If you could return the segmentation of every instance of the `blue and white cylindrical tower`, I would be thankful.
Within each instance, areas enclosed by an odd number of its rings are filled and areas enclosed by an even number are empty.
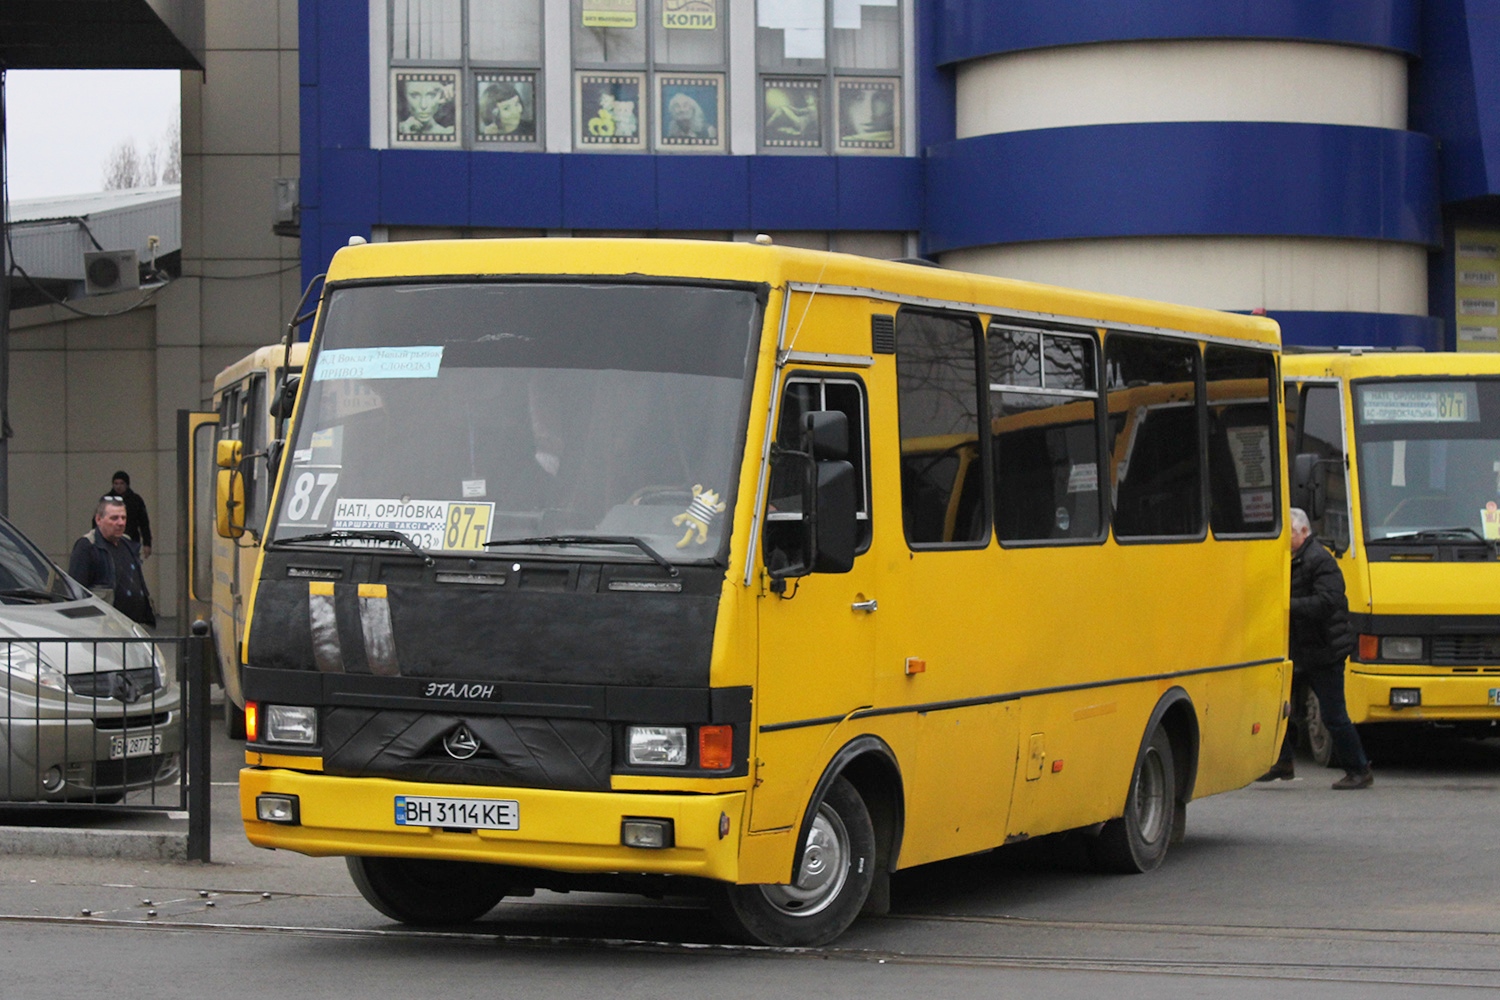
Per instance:
[[[952,88],[952,138],[929,135],[926,250],[946,266],[1231,310],[1265,309],[1282,323],[1287,344],[1440,345],[1440,321],[1428,317],[1428,254],[1440,245],[1436,143],[1407,129],[1409,60],[1416,54],[1416,0],[1254,0],[947,0],[929,21],[938,85]]]

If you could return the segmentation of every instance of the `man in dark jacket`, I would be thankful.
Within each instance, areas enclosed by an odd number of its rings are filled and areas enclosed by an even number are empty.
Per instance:
[[[99,500],[95,514],[95,527],[77,540],[70,555],[68,574],[136,622],[150,626],[156,623],[142,571],[138,544],[126,535],[126,506],[121,497],[110,495]]]
[[[121,497],[125,503],[126,519],[125,535],[138,544],[142,561],[150,557],[152,546],[152,532],[148,512],[143,498],[131,489],[129,474],[121,469],[113,474],[110,494]]]
[[[1349,620],[1343,575],[1332,555],[1312,536],[1307,515],[1299,508],[1290,509],[1292,558],[1289,650],[1296,681],[1314,691],[1323,723],[1331,736],[1334,762],[1345,769],[1345,775],[1331,786],[1337,790],[1363,789],[1373,785],[1373,776],[1356,729],[1347,713],[1344,694],[1344,671],[1346,658],[1354,649],[1355,639]],[[1294,778],[1294,746],[1290,725],[1277,763],[1259,781]]]

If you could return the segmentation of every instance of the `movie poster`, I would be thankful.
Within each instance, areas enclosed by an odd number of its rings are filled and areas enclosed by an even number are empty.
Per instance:
[[[596,151],[637,151],[646,149],[643,95],[645,91],[645,73],[624,73],[581,72],[576,75],[578,116],[575,140],[578,148]]]
[[[806,149],[821,149],[824,144],[822,120],[822,109],[824,105],[823,80],[808,78],[764,78],[762,82],[762,144],[769,148]]]
[[[391,74],[392,144],[398,147],[431,148],[460,148],[458,91],[459,75],[457,70],[393,70]]]
[[[899,82],[892,78],[841,78],[837,80],[838,114],[837,152],[847,154],[890,154],[899,152]]]
[[[536,96],[536,74],[529,72],[499,71],[482,71],[474,74],[475,114],[475,141],[477,145],[496,144],[536,144],[538,136]]]
[[[659,74],[657,78],[658,88],[658,149],[679,149],[697,152],[722,152],[725,148],[723,121],[723,76],[716,74]]]

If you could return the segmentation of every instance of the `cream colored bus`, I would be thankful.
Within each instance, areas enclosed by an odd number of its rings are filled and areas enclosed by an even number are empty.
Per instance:
[[[258,846],[347,858],[355,885],[381,913],[416,924],[476,920],[505,896],[543,887],[702,891],[734,936],[767,944],[814,945],[836,937],[862,912],[884,912],[891,872],[1059,831],[1082,830],[1102,871],[1151,871],[1182,834],[1190,801],[1247,784],[1274,761],[1285,724],[1288,568],[1277,326],[1265,320],[870,259],[757,244],[564,239],[355,245],[332,262],[255,578],[243,674],[251,721],[240,803],[248,837]]]
[[[183,621],[202,617],[211,625],[224,700],[223,709],[230,737],[244,738],[244,709],[240,678],[241,656],[249,587],[259,555],[259,544],[273,477],[268,465],[270,444],[277,438],[276,419],[269,410],[285,375],[300,373],[308,351],[305,341],[290,345],[277,344],[259,348],[222,370],[214,380],[211,412],[181,414],[195,442],[183,450],[180,462],[189,478],[183,480],[182,495],[189,500],[183,521],[190,531],[184,592],[188,605]],[[215,481],[212,456],[216,442],[228,439],[242,442],[244,455],[234,469],[244,492],[243,505],[229,514],[234,523],[246,529],[228,538],[213,531]]]

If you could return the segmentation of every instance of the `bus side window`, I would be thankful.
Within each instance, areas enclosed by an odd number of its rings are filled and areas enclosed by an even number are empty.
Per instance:
[[[857,494],[857,521],[856,552],[867,551],[871,538],[870,493],[868,470],[868,438],[864,386],[858,380],[837,378],[815,378],[805,374],[790,376],[784,389],[775,438],[778,445],[789,450],[800,450],[803,417],[809,412],[829,410],[844,413],[848,419],[849,443],[848,461],[853,465]],[[777,463],[772,466],[769,484],[764,546],[768,565],[772,565],[775,552],[795,552],[800,545],[801,498],[803,467],[796,463]]]
[[[1103,515],[1098,469],[1099,438],[1096,345],[1092,338],[1031,330],[1007,329],[991,325],[987,340],[994,460],[996,534],[1003,541],[1034,541],[1100,538]]]
[[[987,544],[990,534],[980,434],[981,395],[978,375],[979,327],[972,317],[929,313],[904,308],[898,313],[896,327],[899,424],[901,439],[901,484],[905,535],[909,545]]]
[[[1216,535],[1275,533],[1280,507],[1276,490],[1277,430],[1274,419],[1276,389],[1274,359],[1266,352],[1210,344],[1205,349],[1209,423],[1208,450],[1211,528]]]
[[[1312,523],[1313,533],[1342,553],[1350,546],[1350,530],[1340,386],[1317,384],[1304,387],[1301,408],[1301,423],[1296,453],[1312,453],[1327,461],[1319,463],[1318,474],[1325,477],[1326,499],[1323,517]]]
[[[1204,531],[1202,455],[1200,450],[1196,381],[1199,352],[1196,344],[1131,335],[1111,334],[1105,345],[1110,412],[1125,417],[1122,431],[1111,440],[1115,537],[1198,536]]]

